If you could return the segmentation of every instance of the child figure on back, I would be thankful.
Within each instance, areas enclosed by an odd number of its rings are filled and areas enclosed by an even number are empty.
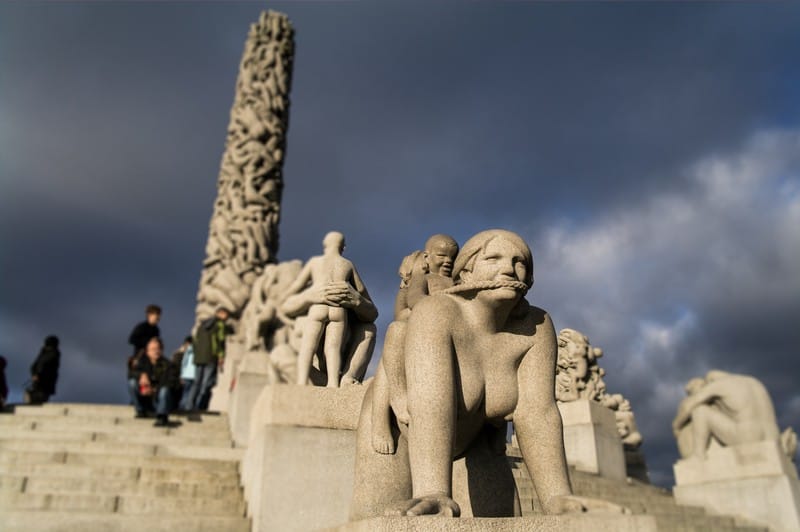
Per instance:
[[[426,243],[424,252],[415,251],[404,259],[398,272],[401,278],[401,283],[395,303],[395,321],[390,324],[385,337],[382,357],[376,372],[372,415],[372,441],[375,451],[384,454],[392,454],[395,450],[395,443],[390,428],[390,417],[393,410],[399,422],[407,422],[406,396],[400,392],[406,389],[404,346],[405,340],[406,323],[414,305],[424,297],[453,286],[452,271],[454,262],[459,250],[458,244],[452,237],[442,234],[430,236]]]
[[[347,326],[347,309],[322,303],[311,305],[303,329],[302,339],[298,356],[297,384],[303,385],[307,384],[313,356],[323,335],[325,336],[323,351],[327,367],[327,387],[338,387],[342,361],[342,352]],[[349,283],[356,291],[363,290],[363,284],[353,264],[341,255],[345,244],[344,235],[339,232],[329,232],[323,240],[324,255],[312,257],[306,264],[297,278],[287,291],[287,297],[303,290],[310,281],[310,288],[320,288],[337,281]]]

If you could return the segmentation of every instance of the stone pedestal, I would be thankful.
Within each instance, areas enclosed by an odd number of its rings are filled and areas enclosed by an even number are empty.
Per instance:
[[[542,515],[512,518],[456,518],[434,517],[380,517],[349,523],[329,530],[333,532],[471,532],[480,531],[503,532],[544,531],[561,532],[655,532],[657,528],[654,516],[615,515],[594,513],[554,516]]]
[[[579,471],[596,474],[611,479],[622,480],[626,479],[626,463],[621,440],[618,433],[614,413],[609,409],[593,401],[579,400],[573,402],[559,403],[558,407],[562,417],[565,449],[568,464]]]
[[[231,389],[231,384],[239,363],[242,359],[244,354],[243,344],[230,339],[226,341],[225,352],[226,354],[222,372],[218,372],[217,377],[217,383],[212,389],[212,393],[209,405],[209,410],[219,412],[228,412]]]
[[[237,447],[247,447],[252,412],[256,402],[263,388],[268,385],[269,380],[268,373],[268,354],[264,352],[248,352],[244,357],[238,368],[238,373],[230,395],[228,416],[233,439]]]
[[[334,389],[320,387],[277,384],[264,387],[252,409],[248,446],[242,465],[242,478],[253,532],[319,530],[347,522],[352,492],[355,457],[355,433],[365,386],[356,386]]]
[[[775,440],[727,447],[710,448],[705,460],[691,458],[680,460],[674,465],[676,484],[673,495],[679,504],[702,506],[711,513],[738,515],[755,522],[762,523],[777,531],[800,531],[800,487],[796,468],[783,452],[779,442]]]

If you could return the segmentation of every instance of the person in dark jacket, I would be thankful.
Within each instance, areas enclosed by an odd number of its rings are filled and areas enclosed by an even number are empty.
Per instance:
[[[151,338],[160,337],[160,331],[158,325],[162,311],[158,305],[151,304],[146,307],[146,320],[136,325],[132,331],[127,342],[133,346],[133,355],[134,357],[142,351]]]
[[[138,357],[132,369],[133,378],[129,383],[129,391],[136,410],[136,417],[146,417],[148,405],[154,403],[157,419],[154,426],[167,426],[173,390],[177,385],[178,376],[177,371],[171,361],[163,356],[163,343],[159,337],[153,337],[146,345],[143,356]]]
[[[40,404],[48,401],[50,397],[55,394],[60,362],[59,340],[58,337],[51,335],[46,338],[43,346],[31,367],[31,386],[28,391],[31,404]]]
[[[6,358],[0,355],[0,410],[4,410],[8,394],[8,390],[7,383],[5,375],[5,370],[7,363]]]
[[[226,337],[233,332],[231,327],[227,322],[230,316],[229,311],[223,307],[216,309],[215,316],[201,322],[197,329],[193,342],[194,362],[196,368],[195,377],[186,406],[191,410],[207,410],[210,397],[211,390],[216,383],[217,373],[224,365]]]

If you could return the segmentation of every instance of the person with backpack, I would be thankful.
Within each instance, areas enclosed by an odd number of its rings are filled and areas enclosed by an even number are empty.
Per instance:
[[[224,363],[226,337],[234,331],[227,322],[230,316],[228,309],[220,306],[213,317],[207,319],[200,323],[194,336],[193,349],[195,372],[195,378],[186,404],[187,410],[207,410],[210,400],[211,390],[216,383],[217,372],[221,370]]]

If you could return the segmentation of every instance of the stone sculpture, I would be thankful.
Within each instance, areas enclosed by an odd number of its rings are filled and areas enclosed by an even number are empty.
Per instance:
[[[608,394],[603,377],[606,371],[598,365],[598,359],[604,355],[602,349],[592,346],[587,336],[575,329],[565,328],[560,331],[558,337],[558,352],[555,394],[558,402],[570,402],[584,399],[597,402],[614,411],[618,431],[626,451],[636,450],[642,444],[642,437],[638,430],[630,402],[620,394]]]
[[[796,435],[790,427],[780,434],[770,394],[760,381],[751,376],[712,370],[704,377],[692,378],[686,386],[687,396],[681,402],[672,425],[681,457],[674,465],[675,480],[674,495],[679,504],[701,506],[711,513],[734,514],[781,532],[800,530],[800,484],[795,466],[792,462],[796,448]]]
[[[772,401],[764,385],[752,376],[736,374],[718,370],[711,370],[702,378],[693,378],[686,385],[687,396],[680,404],[672,426],[681,457],[704,459],[712,444],[725,447],[763,441],[780,441],[784,452],[793,459],[796,448],[796,436],[790,427],[780,435]]]
[[[286,132],[288,125],[289,96],[294,48],[292,27],[286,15],[271,11],[262,13],[257,23],[251,25],[240,67],[218,182],[218,193],[209,227],[209,234],[197,298],[196,318],[198,322],[213,315],[214,309],[221,306],[231,309],[234,317],[238,318],[250,295],[252,285],[267,264],[274,262],[278,246],[278,229],[281,195],[283,185],[282,168],[286,146]]]
[[[500,516],[519,515],[519,507],[511,471],[504,455],[506,422],[513,421],[524,460],[531,474],[545,513],[585,510],[596,503],[607,508],[608,504],[572,496],[564,453],[561,420],[553,394],[557,348],[555,332],[547,312],[530,305],[523,297],[533,283],[533,264],[530,249],[518,235],[501,229],[479,232],[466,243],[454,262],[453,273],[456,285],[425,298],[415,305],[408,320],[403,353],[407,381],[405,389],[391,391],[391,396],[406,396],[407,412],[393,411],[392,428],[396,452],[392,454],[377,453],[372,444],[372,411],[375,389],[371,385],[365,394],[357,432],[357,454],[351,520],[391,513],[395,515]]]
[[[319,339],[315,342],[310,341],[327,318],[321,314],[337,309],[338,315],[347,314],[343,320],[346,324],[339,349],[341,361],[342,377],[338,378],[339,370],[327,369],[329,386],[356,384],[362,380],[372,355],[376,333],[374,322],[378,315],[377,309],[371,300],[366,288],[355,270],[349,262],[352,273],[346,280],[340,280],[338,274],[331,277],[326,273],[324,255],[312,266],[306,265],[307,271],[293,281],[278,309],[283,319],[291,320],[288,334],[302,334],[297,360],[304,349],[309,364],[303,363],[304,371],[310,372],[310,360],[316,352]],[[340,238],[343,247],[343,238],[340,233],[329,233],[325,240],[331,247],[332,258],[344,260],[337,250]],[[321,281],[313,281],[309,287],[303,288],[311,280],[313,268],[323,271],[319,275],[314,274],[315,280],[318,276]],[[314,335],[309,337],[308,347],[303,347],[307,329]],[[319,357],[321,370],[327,365],[324,357]],[[302,316],[307,318],[298,324],[296,319]],[[293,332],[299,326],[304,330]],[[311,309],[316,307],[313,317]],[[298,375],[301,370],[298,362]],[[287,353],[281,353],[285,359]]]
[[[556,397],[558,401],[567,402],[582,399],[599,400],[606,389],[602,378],[606,372],[598,366],[597,361],[603,354],[602,349],[591,346],[588,337],[573,329],[565,328],[560,331],[558,337],[558,352],[556,386]]]
[[[457,242],[449,235],[437,234],[427,240],[424,251],[416,251],[404,258],[398,272],[401,278],[401,282],[395,302],[395,321],[388,326],[381,360],[376,371],[374,403],[372,408],[373,424],[373,448],[380,453],[389,454],[395,452],[394,441],[391,432],[391,402],[396,412],[406,412],[405,395],[390,396],[390,390],[406,389],[403,347],[405,342],[406,322],[411,313],[412,308],[425,296],[453,286],[452,273],[453,264],[459,249]]]

